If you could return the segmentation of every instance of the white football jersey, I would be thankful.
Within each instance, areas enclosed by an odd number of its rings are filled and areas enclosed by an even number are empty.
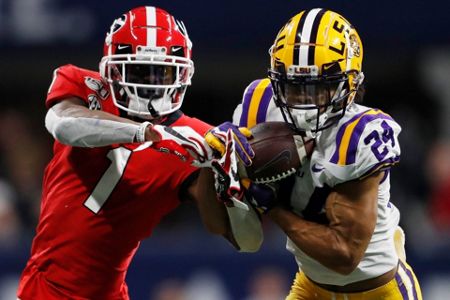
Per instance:
[[[375,277],[383,274],[394,268],[398,262],[398,257],[395,250],[393,236],[399,222],[400,215],[398,210],[390,201],[390,189],[389,170],[392,165],[398,163],[400,156],[400,150],[398,138],[401,128],[389,115],[379,110],[352,103],[337,124],[321,132],[316,139],[316,146],[309,161],[296,173],[296,177],[290,200],[295,213],[307,220],[324,224],[328,222],[324,208],[326,199],[334,186],[347,181],[361,179],[378,171],[384,171],[384,176],[379,186],[378,197],[378,215],[375,229],[368,247],[363,258],[355,270],[350,275],[342,275],[327,268],[304,253],[288,238],[287,249],[294,254],[297,262],[302,271],[310,278],[318,283],[337,285],[343,285]],[[245,90],[242,103],[236,107],[233,117],[233,121],[236,125],[251,127],[258,123],[269,121],[284,121],[280,111],[276,106],[272,98],[273,94],[269,79],[263,79],[252,82]]]

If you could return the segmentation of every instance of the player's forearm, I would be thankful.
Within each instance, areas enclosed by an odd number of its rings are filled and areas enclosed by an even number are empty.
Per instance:
[[[203,222],[211,233],[221,235],[231,242],[236,249],[243,252],[254,252],[260,249],[263,239],[263,234],[260,221],[257,214],[247,202],[250,209],[247,211],[241,208],[233,207],[227,207],[220,201],[218,201],[214,185],[214,176],[211,169],[207,168],[201,170],[195,186],[197,186],[195,192],[198,206]]]
[[[150,141],[155,141],[159,140],[159,136],[153,132],[148,124],[140,123],[102,111],[93,111],[84,106],[80,99],[70,98],[57,103],[47,113],[45,123],[48,130],[54,137],[62,143],[73,146],[84,147],[99,147],[114,144],[128,143]]]
[[[362,257],[360,253],[353,251],[343,236],[336,230],[332,227],[304,220],[293,212],[277,207],[268,212],[269,217],[278,225],[295,244],[300,249],[306,254],[319,262],[326,267],[337,272],[345,275],[351,273],[359,263]]]
[[[191,188],[191,194],[196,201],[200,214],[202,220],[208,231],[212,233],[225,236],[229,231],[229,225],[227,213],[224,205],[217,200],[216,193],[214,189],[214,178],[212,172],[209,168],[202,168],[196,181]]]
[[[242,252],[254,252],[258,251],[263,241],[263,233],[260,219],[258,215],[251,205],[244,198],[243,201],[248,205],[249,209],[248,211],[238,207],[227,207],[227,211],[229,218],[230,225],[231,229],[234,239],[239,246],[239,250]]]

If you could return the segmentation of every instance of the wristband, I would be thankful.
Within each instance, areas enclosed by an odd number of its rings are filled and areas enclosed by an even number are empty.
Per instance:
[[[150,125],[154,125],[150,122],[146,122],[148,121],[141,123],[138,128],[135,136],[136,142],[140,143],[144,143],[146,140],[145,136],[146,130],[146,128]]]

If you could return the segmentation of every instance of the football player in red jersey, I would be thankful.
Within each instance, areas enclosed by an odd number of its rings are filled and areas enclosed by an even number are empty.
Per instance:
[[[21,300],[38,299],[129,299],[125,278],[128,267],[141,240],[149,236],[162,217],[178,206],[181,200],[196,201],[203,221],[210,232],[226,236],[240,251],[255,251],[261,243],[261,232],[257,215],[232,207],[225,207],[216,197],[213,174],[210,168],[196,168],[203,162],[211,160],[211,152],[202,139],[211,126],[197,119],[186,116],[179,110],[194,71],[191,56],[191,44],[184,25],[164,10],[153,7],[139,7],[131,10],[113,22],[105,40],[104,55],[100,64],[100,73],[69,65],[56,69],[47,97],[46,129],[55,137],[53,158],[45,169],[40,217],[32,247],[31,255],[20,280],[18,296]],[[250,218],[253,225],[236,230],[235,221]],[[172,152],[180,157],[168,155],[164,151]]]

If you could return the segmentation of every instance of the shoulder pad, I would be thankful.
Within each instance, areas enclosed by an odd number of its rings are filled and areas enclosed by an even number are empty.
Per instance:
[[[80,70],[81,69],[71,64],[68,64],[61,66],[54,71],[57,71],[59,76],[63,76],[69,78],[75,78],[79,77]]]
[[[56,69],[53,74],[53,78],[47,93],[46,105],[48,108],[61,99],[69,97],[77,97],[85,101],[88,106],[89,102],[87,98],[89,91],[93,89],[92,86],[86,84],[94,81],[99,83],[93,86],[95,88],[102,87],[98,73],[88,70],[80,68],[70,64],[66,64]],[[108,93],[105,88],[105,98]]]
[[[259,123],[265,122],[267,113],[273,94],[271,84],[269,78],[259,79],[254,81],[245,89],[242,101],[241,108],[241,112],[240,116],[235,116],[236,118],[239,117],[239,126],[246,127],[252,127]]]
[[[330,171],[342,179],[351,180],[368,176],[379,170],[386,169],[399,162],[400,156],[400,148],[398,138],[401,128],[392,118],[391,116],[377,109],[371,109],[356,115],[344,123],[340,125],[336,135],[335,145],[335,149],[329,161]]]

